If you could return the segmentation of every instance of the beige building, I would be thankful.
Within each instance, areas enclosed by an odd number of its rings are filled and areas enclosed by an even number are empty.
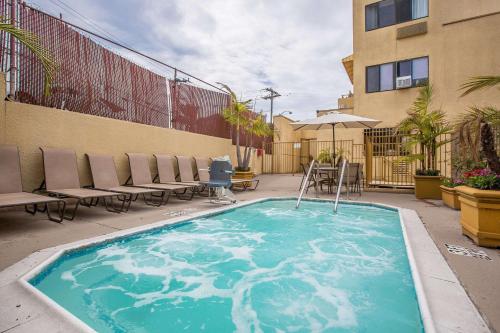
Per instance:
[[[353,93],[338,99],[338,109],[317,111],[317,117],[334,110],[377,119],[383,121],[377,128],[387,128],[386,133],[391,133],[390,129],[406,116],[406,112],[416,97],[420,86],[430,83],[434,89],[434,107],[443,109],[451,122],[471,105],[500,105],[500,95],[496,89],[485,90],[465,97],[460,97],[460,85],[471,77],[485,75],[498,75],[500,71],[500,0],[495,0],[353,0],[353,54],[341,60],[353,86]],[[301,131],[276,138],[278,142],[292,140],[300,143],[304,139],[322,141],[331,140],[331,131],[325,130],[317,132]],[[338,140],[352,140],[353,144],[366,144],[368,134],[361,130],[346,130],[340,129],[335,132]],[[276,122],[277,133],[290,132],[288,121],[280,120]],[[385,130],[378,130],[379,135]]]

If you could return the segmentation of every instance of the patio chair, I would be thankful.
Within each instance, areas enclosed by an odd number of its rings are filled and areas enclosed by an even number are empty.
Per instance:
[[[162,191],[140,187],[128,186],[122,186],[119,182],[115,164],[112,155],[94,154],[86,154],[90,166],[94,189],[123,193],[128,195],[126,209],[127,212],[132,201],[136,201],[141,195],[146,205],[155,205],[153,198],[153,193],[161,193]],[[146,196],[148,193],[152,197],[148,200]]]
[[[76,155],[74,151],[68,149],[50,148],[40,147],[43,157],[44,179],[39,190],[44,190],[50,194],[60,198],[69,198],[77,200],[71,215],[64,215],[64,219],[71,220],[75,218],[78,207],[82,205],[87,207],[96,206],[101,198],[107,211],[118,213],[123,212],[126,199],[126,195],[122,193],[104,191],[86,188],[82,188],[80,183],[77,164]],[[117,209],[114,204],[113,198],[119,199],[122,203]],[[108,199],[111,201],[108,206]]]
[[[125,153],[128,157],[131,174],[126,183],[127,185],[131,180],[131,185],[151,189],[162,191],[161,200],[159,205],[167,203],[172,192],[185,191],[193,185],[177,184],[167,184],[155,183],[154,184],[149,165],[147,154],[135,153]]]
[[[344,177],[340,186],[344,186],[349,189],[349,192],[354,193],[359,193],[360,196],[361,194],[360,175],[360,163],[347,163],[347,165],[344,173]],[[340,169],[339,171],[339,176],[340,174]]]
[[[300,191],[302,187],[305,180],[306,181],[307,174],[310,167],[310,163],[306,163],[306,164],[301,163],[300,165],[302,169],[303,173],[303,174],[299,187],[299,189]],[[308,182],[306,189],[306,194],[311,186],[312,187],[316,186],[316,177],[313,173],[309,179]]]
[[[200,182],[207,182],[210,178],[210,168],[212,161],[210,158],[199,158],[195,157],[195,160],[198,173],[198,178]],[[249,179],[235,179],[231,177],[231,182],[230,189],[247,190],[255,190],[258,185],[260,180],[255,178]],[[231,165],[230,161],[228,165]]]
[[[38,211],[42,212],[46,211],[49,220],[60,223],[63,221],[66,205],[65,200],[32,193],[23,192],[22,187],[22,183],[19,152],[18,147],[13,145],[0,145],[0,208],[14,207],[19,206],[24,206],[25,211],[33,215]],[[58,217],[53,217],[48,205],[52,203],[57,204]],[[44,209],[38,209],[41,204]],[[31,210],[29,206],[33,206]]]
[[[236,199],[233,193],[228,189],[233,185],[231,178],[233,172],[231,164],[229,161],[221,160],[216,160],[212,162],[212,163],[208,172],[209,176],[208,180],[203,182],[207,187],[210,195],[210,191],[213,189],[217,199],[211,200],[212,203],[235,203]]]
[[[192,199],[196,190],[197,185],[190,182],[186,183],[181,182],[177,181],[175,166],[174,164],[176,161],[174,157],[169,155],[159,154],[154,154],[157,164],[158,174],[157,176],[160,184],[167,184],[182,185],[186,186],[184,193],[175,192],[179,199],[190,200]],[[190,194],[186,195],[189,191]]]

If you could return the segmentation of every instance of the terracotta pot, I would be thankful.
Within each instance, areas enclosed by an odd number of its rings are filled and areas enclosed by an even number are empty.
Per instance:
[[[443,185],[440,186],[442,199],[444,204],[449,207],[458,210],[460,210],[460,205],[459,196],[455,188],[453,187],[447,187]]]
[[[477,245],[488,247],[500,247],[500,191],[496,190],[482,190],[473,188],[466,186],[460,186],[455,188],[458,194],[461,205],[461,215],[460,220],[462,227],[462,233],[471,238]]]
[[[442,176],[420,176],[414,175],[415,185],[415,192],[416,198],[421,199],[441,199],[441,190],[440,188],[441,184]]]

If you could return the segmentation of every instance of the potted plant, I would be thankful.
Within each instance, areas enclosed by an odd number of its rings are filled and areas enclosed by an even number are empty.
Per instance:
[[[486,162],[487,168],[477,168],[463,174],[465,185],[455,188],[458,193],[461,206],[461,215],[460,220],[462,227],[462,232],[473,240],[477,245],[489,247],[500,247],[500,162],[495,145],[495,135],[491,129],[500,126],[500,111],[494,107],[489,106],[481,108],[476,107],[470,108],[468,112],[460,116],[459,120],[456,124],[461,145],[467,147],[469,156],[478,162]],[[462,86],[465,91],[463,96],[480,89],[500,84],[500,76],[474,77]]]
[[[455,189],[456,187],[464,184],[463,179],[459,178],[444,178],[440,187],[442,199],[444,204],[449,207],[458,210],[460,209],[460,204],[458,192]]]
[[[320,151],[317,158],[319,163],[326,164],[331,164],[332,162],[332,154],[331,154],[329,149],[325,148]]]
[[[251,111],[249,105],[252,100],[239,100],[236,95],[227,85],[219,83],[229,94],[231,99],[230,105],[223,110],[223,117],[234,129],[236,151],[237,165],[235,168],[235,173],[233,177],[237,179],[251,179],[255,176],[254,172],[250,170],[249,164],[250,165],[252,150],[252,142],[253,136],[269,136],[273,133],[270,127],[265,121],[265,119],[262,114],[256,114]],[[245,133],[247,139],[242,152],[242,148],[240,142],[240,133]]]
[[[422,199],[426,198],[431,199],[441,199],[441,189],[440,191],[441,179],[440,172],[437,168],[437,149],[451,140],[444,139],[444,135],[450,133],[452,128],[446,121],[444,112],[440,109],[430,110],[433,94],[433,89],[429,84],[420,89],[418,97],[414,102],[408,112],[408,116],[398,124],[396,128],[398,132],[403,134],[407,137],[405,144],[410,152],[415,148],[419,149],[418,153],[410,154],[403,159],[408,160],[416,160],[420,161],[420,168],[416,170],[415,178],[415,194],[417,198]]]

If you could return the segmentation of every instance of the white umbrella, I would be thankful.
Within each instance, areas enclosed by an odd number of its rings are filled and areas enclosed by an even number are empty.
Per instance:
[[[381,121],[359,116],[348,114],[342,113],[337,111],[333,111],[325,115],[315,118],[305,120],[298,122],[291,123],[292,127],[296,130],[303,129],[314,130],[318,130],[326,128],[332,127],[333,141],[333,152],[335,156],[335,129],[336,125],[345,128],[372,128],[381,123]]]

